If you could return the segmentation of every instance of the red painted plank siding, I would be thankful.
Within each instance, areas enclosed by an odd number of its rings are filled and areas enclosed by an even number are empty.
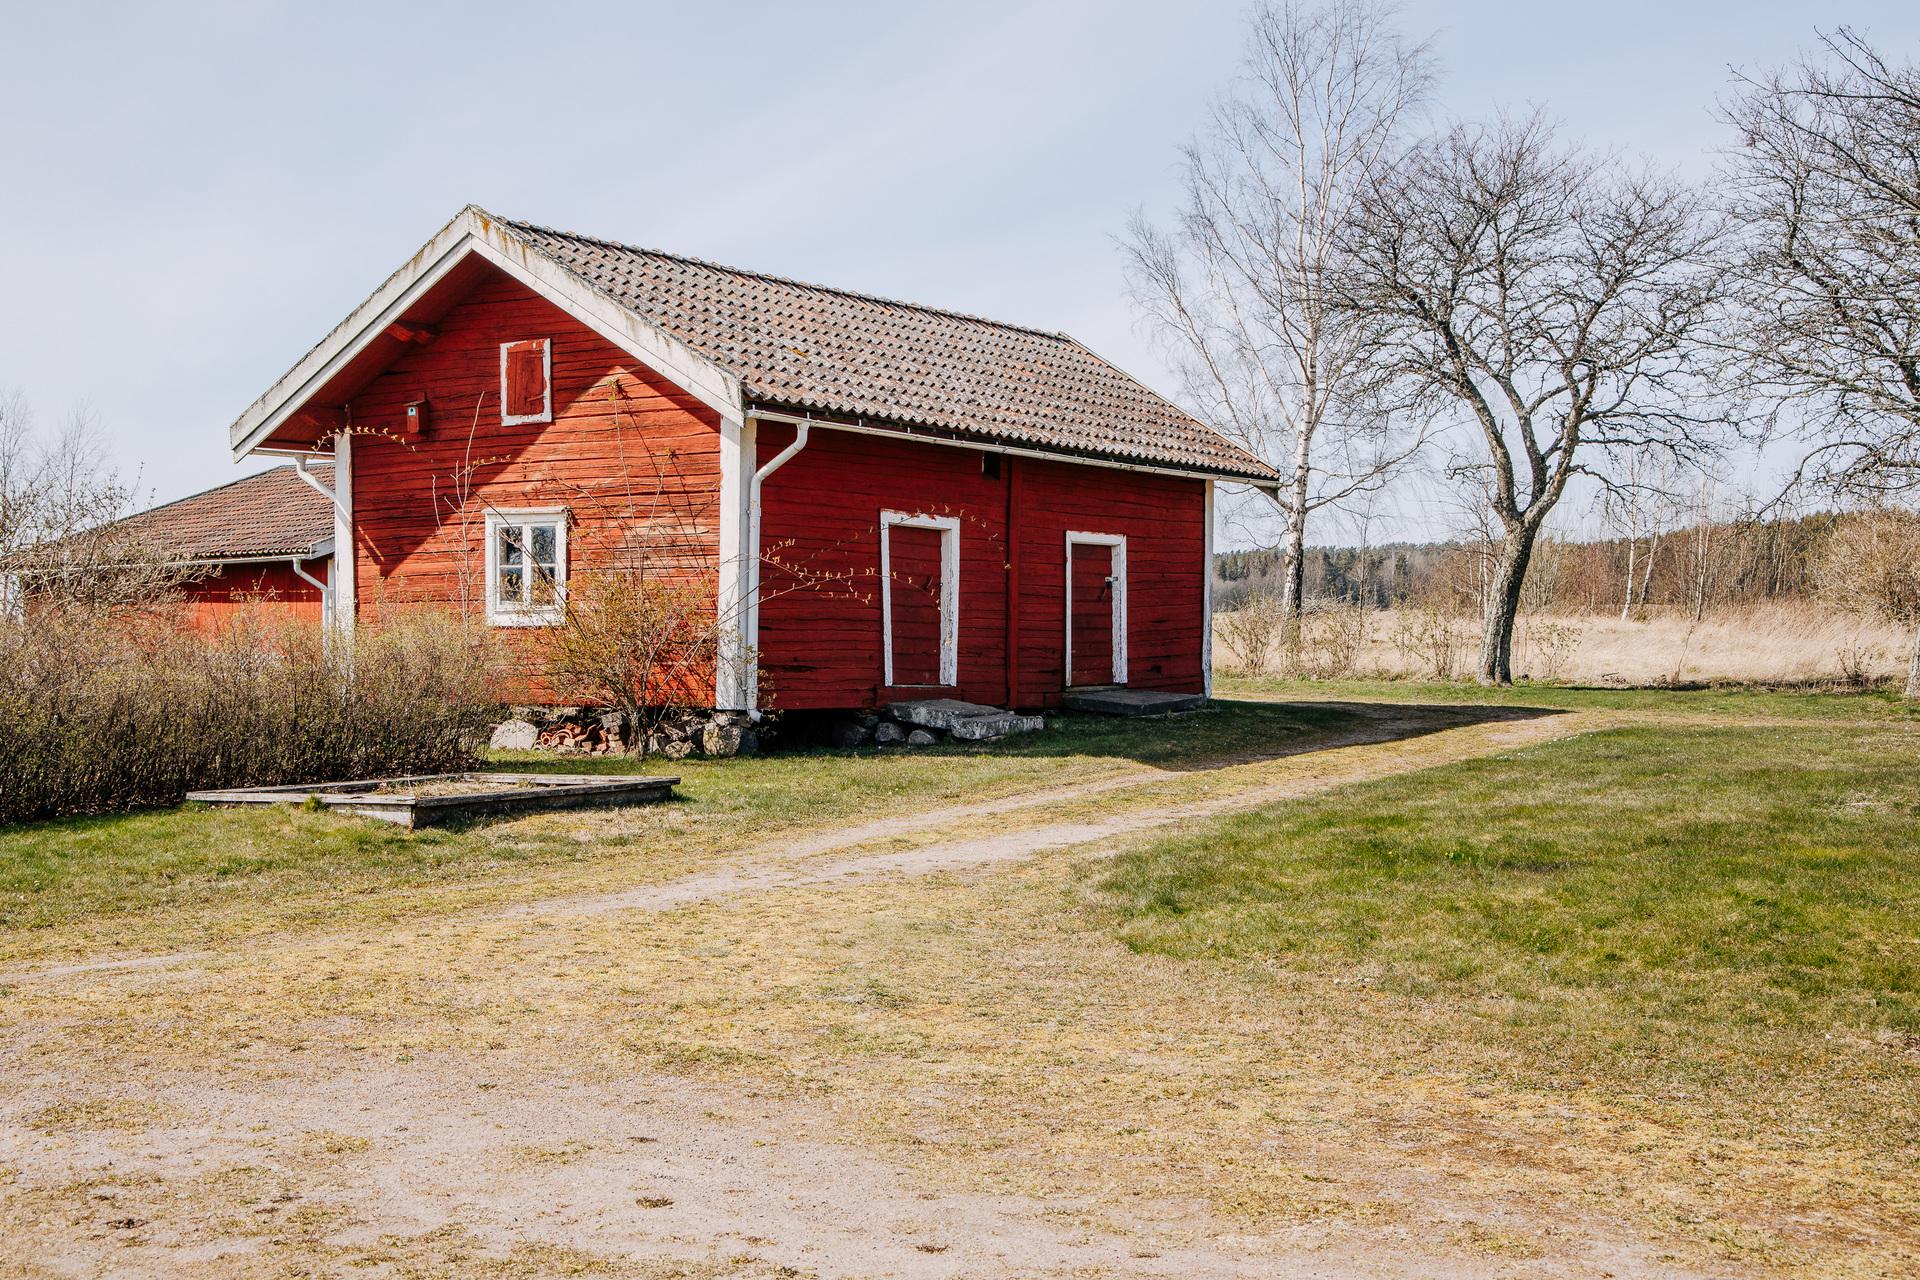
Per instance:
[[[1203,482],[1059,462],[1004,458],[997,478],[983,475],[978,451],[824,429],[813,432],[809,446],[766,481],[762,497],[762,595],[759,649],[765,702],[786,709],[865,706],[884,696],[878,563],[880,511],[957,516],[960,523],[958,696],[982,702],[1058,706],[1065,683],[1065,534],[1070,530],[1128,537],[1130,685],[1194,693],[1201,690],[1205,492]],[[763,463],[792,441],[792,430],[763,423],[758,433],[758,458]],[[1008,634],[1018,635],[1017,692],[1009,700]],[[1018,586],[1010,608],[1007,591],[1010,579]],[[1010,572],[1009,547],[1019,552]]]
[[[717,414],[531,291],[502,275],[491,274],[438,322],[432,344],[410,349],[354,399],[353,492],[360,615],[369,620],[388,608],[429,602],[482,613],[486,510],[562,506],[570,511],[569,572],[573,577],[639,556],[701,578],[713,575],[718,547],[719,434]],[[502,426],[501,344],[551,339],[552,423]],[[424,398],[431,402],[431,429],[424,438],[405,438],[405,405]],[[508,642],[529,647],[528,671],[542,630],[507,629]],[[537,698],[545,692],[531,679],[520,693]]]
[[[191,625],[216,630],[241,619],[319,626],[324,612],[320,590],[296,576],[288,564],[233,564],[184,585],[182,591]],[[307,564],[307,571],[324,581],[327,575],[325,562]]]

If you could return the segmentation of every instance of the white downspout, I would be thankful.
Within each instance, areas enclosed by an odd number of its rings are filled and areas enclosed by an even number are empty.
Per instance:
[[[294,459],[296,474],[306,483],[329,500],[334,512],[333,552],[326,597],[331,630],[340,636],[344,644],[350,647],[356,616],[352,515],[351,435],[348,431],[335,433],[333,485],[329,487],[306,469],[307,457],[299,454]]]
[[[762,490],[763,482],[805,448],[809,440],[810,426],[805,420],[797,422],[795,438],[789,445],[753,472],[749,483],[747,535],[744,553],[746,617],[746,642],[751,660],[745,677],[748,689],[747,706],[757,716],[757,659],[759,623],[760,537]]]
[[[322,606],[322,615],[323,639],[330,640],[332,616],[332,601],[331,590],[327,582],[312,575],[305,567],[306,559],[295,556],[290,561],[291,568],[296,576],[319,590]]]

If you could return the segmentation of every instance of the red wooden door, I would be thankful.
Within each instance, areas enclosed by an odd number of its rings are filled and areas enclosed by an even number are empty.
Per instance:
[[[1114,682],[1114,619],[1113,546],[1076,542],[1071,550],[1070,612],[1069,616],[1071,661],[1070,685],[1102,685]]]
[[[894,524],[888,528],[890,620],[892,683],[897,686],[940,685],[941,665],[942,530]]]

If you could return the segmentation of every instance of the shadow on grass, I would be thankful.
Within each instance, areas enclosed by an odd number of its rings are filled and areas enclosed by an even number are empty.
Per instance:
[[[983,743],[948,742],[917,748],[903,746],[839,748],[811,745],[775,748],[765,755],[727,760],[573,756],[554,756],[528,752],[496,753],[490,768],[604,774],[793,768],[814,761],[925,759],[931,757],[1033,759],[1117,758],[1181,773],[1281,758],[1344,746],[1396,741],[1482,723],[1526,721],[1564,713],[1560,708],[1512,705],[1383,703],[1358,701],[1262,701],[1230,699],[1215,701],[1204,710],[1162,719],[1134,719],[1067,712],[1047,715],[1047,730]]]

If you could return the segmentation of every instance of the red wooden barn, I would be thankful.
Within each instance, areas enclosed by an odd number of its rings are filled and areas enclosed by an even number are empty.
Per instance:
[[[707,584],[724,651],[711,694],[717,708],[845,708],[937,694],[1020,707],[1056,706],[1071,685],[1202,692],[1209,686],[1209,570],[1214,483],[1277,484],[1274,471],[1066,336],[512,222],[467,207],[257,401],[232,427],[235,455],[284,454],[332,461],[338,559],[332,606],[339,626],[422,601],[471,609],[533,642],[560,619],[569,582],[602,571],[669,573]]]

